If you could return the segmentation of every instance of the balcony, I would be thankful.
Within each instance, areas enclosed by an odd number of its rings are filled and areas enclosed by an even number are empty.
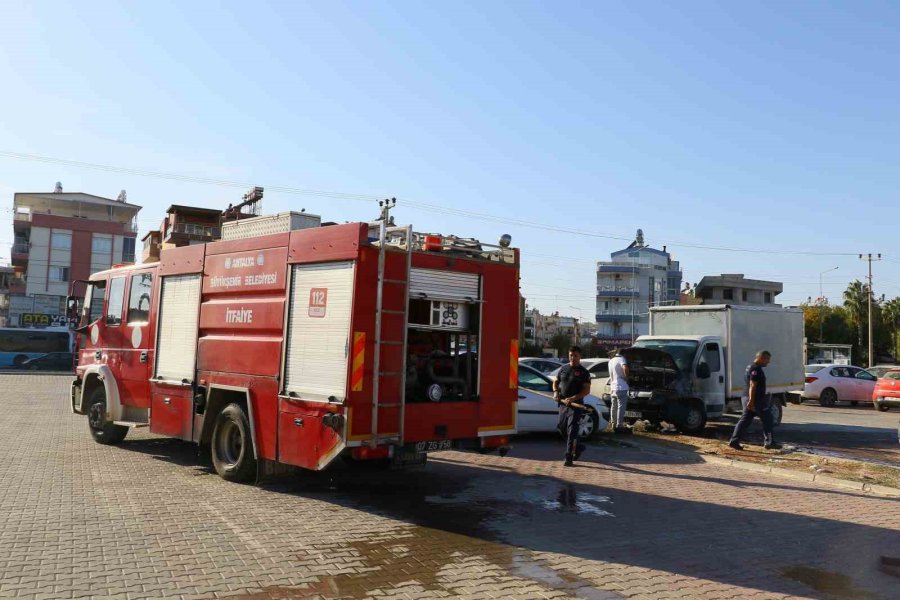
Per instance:
[[[221,229],[217,226],[188,223],[180,222],[182,223],[176,223],[168,230],[164,241],[171,242],[182,240],[212,241],[220,239],[221,235]]]
[[[645,317],[641,317],[640,313],[632,313],[631,310],[618,309],[614,310],[608,310],[598,311],[596,315],[596,322],[630,322],[633,316],[636,323],[645,319]]]
[[[13,277],[9,279],[9,293],[17,295],[24,295],[26,292],[26,282],[25,278],[21,277]]]
[[[633,287],[623,286],[605,286],[597,285],[597,297],[635,297],[639,295],[639,291]]]
[[[16,241],[11,248],[11,261],[13,265],[18,267],[27,265],[30,249],[30,245],[28,242]]]
[[[600,273],[632,273],[635,269],[635,267],[622,265],[599,265],[597,271]],[[638,267],[641,265],[635,265]]]

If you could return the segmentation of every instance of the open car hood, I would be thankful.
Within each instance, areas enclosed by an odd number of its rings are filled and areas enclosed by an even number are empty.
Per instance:
[[[621,351],[628,363],[631,370],[642,370],[671,371],[673,374],[678,372],[678,368],[672,356],[666,352],[657,349],[633,347]]]

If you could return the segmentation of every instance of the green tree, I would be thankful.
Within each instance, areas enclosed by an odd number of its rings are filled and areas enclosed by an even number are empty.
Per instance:
[[[569,335],[562,333],[558,333],[551,338],[548,345],[549,347],[554,349],[558,352],[557,356],[561,358],[566,358],[568,354],[568,350],[572,343],[571,337]]]
[[[897,348],[898,342],[898,329],[900,329],[900,298],[896,297],[882,304],[882,322],[890,337],[891,342],[890,349],[890,354],[896,358],[898,354]]]
[[[857,333],[857,356],[862,356],[864,353],[864,325],[866,324],[868,315],[868,293],[867,288],[863,283],[858,280],[853,280],[843,294],[844,307],[850,321],[855,328]]]

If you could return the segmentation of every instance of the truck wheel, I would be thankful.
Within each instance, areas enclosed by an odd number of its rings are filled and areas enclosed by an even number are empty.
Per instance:
[[[836,391],[832,388],[827,388],[821,392],[819,400],[820,405],[826,407],[834,406],[838,399]]]
[[[700,433],[705,427],[707,418],[705,410],[702,404],[696,401],[691,401],[678,408],[678,417],[676,421],[677,428],[682,432],[689,435],[694,435]]]
[[[850,402],[851,406],[858,406],[859,402],[857,401],[852,401]]]
[[[87,404],[89,406],[88,413],[88,423],[91,435],[96,442],[106,445],[114,445],[120,443],[126,436],[129,430],[128,427],[116,425],[106,420],[106,405],[105,390],[102,385],[93,390],[90,395]]]
[[[217,416],[212,438],[212,461],[217,472],[224,480],[236,482],[246,482],[255,478],[257,465],[253,450],[251,433],[249,420],[243,408],[239,404],[233,403],[223,409]]]
[[[783,415],[783,407],[781,403],[777,399],[773,399],[770,408],[774,425],[780,425],[782,421]]]
[[[876,401],[875,406],[875,407],[878,411],[882,412],[886,412],[888,411],[890,407],[881,403],[877,402]]]
[[[15,366],[21,366],[27,359],[28,361],[28,356],[23,354],[21,354],[14,357],[12,363]]]
[[[584,440],[589,440],[599,431],[599,417],[596,411],[591,411],[588,413],[583,414],[578,424],[578,438]]]

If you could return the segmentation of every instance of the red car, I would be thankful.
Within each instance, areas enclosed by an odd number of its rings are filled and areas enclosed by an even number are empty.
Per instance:
[[[885,373],[878,381],[872,395],[874,406],[877,410],[884,412],[887,411],[892,407],[900,408],[900,369],[893,369]]]

